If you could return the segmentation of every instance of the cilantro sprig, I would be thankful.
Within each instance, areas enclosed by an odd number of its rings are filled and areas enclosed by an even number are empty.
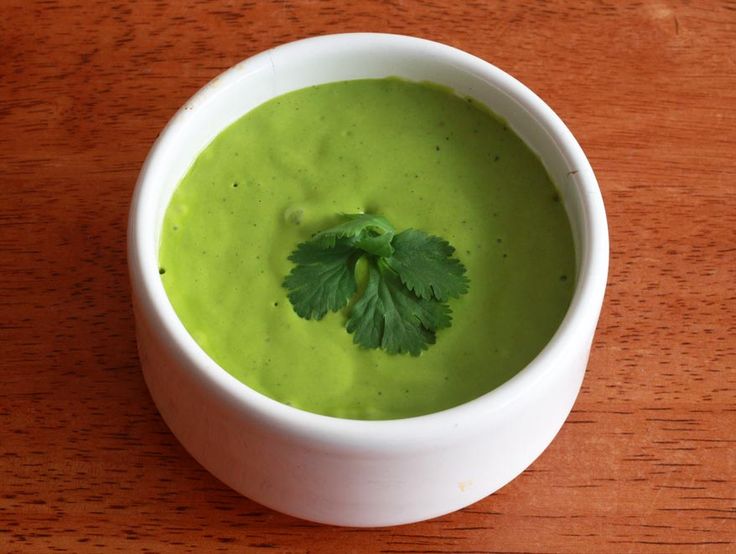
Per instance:
[[[315,234],[311,239],[298,245],[289,258],[295,265],[283,283],[295,312],[304,319],[320,320],[330,311],[337,311],[346,307],[357,293],[356,265],[361,258],[367,262],[367,278],[364,289],[349,311],[346,328],[353,336],[354,343],[366,348],[380,348],[391,354],[410,354],[416,356],[436,342],[436,331],[450,326],[452,318],[448,301],[467,293],[469,283],[463,263],[453,256],[455,249],[444,239],[411,228],[398,233],[384,217],[371,214],[345,214],[343,223]]]

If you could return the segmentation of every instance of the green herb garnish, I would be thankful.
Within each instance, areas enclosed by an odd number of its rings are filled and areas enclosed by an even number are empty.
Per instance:
[[[383,217],[370,214],[345,214],[346,222],[316,234],[309,240],[298,245],[288,259],[296,264],[283,283],[295,311],[302,318],[320,320],[327,312],[343,309],[357,293],[356,265],[362,257],[367,263],[367,281],[361,295],[349,310],[346,328],[356,344],[366,348],[381,348],[390,354],[407,353],[416,356],[436,341],[436,332],[451,325],[451,310],[447,302],[467,292],[468,282],[463,264],[453,256],[454,248],[442,238],[412,229],[399,232]]]

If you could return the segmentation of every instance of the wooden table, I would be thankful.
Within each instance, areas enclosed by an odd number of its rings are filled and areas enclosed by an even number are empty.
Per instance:
[[[0,345],[0,552],[168,551],[407,552],[652,552],[736,552],[736,2],[510,2],[288,2],[44,1],[4,0],[0,20]],[[174,111],[202,85],[233,63],[272,46],[301,37],[345,31],[381,31],[417,35],[448,43],[491,61],[529,85],[562,116],[585,149],[600,181],[610,220],[611,270],[607,296],[583,389],[568,422],[552,445],[527,471],[496,494],[460,512],[420,524],[376,530],[343,529],[307,523],[271,511],[231,491],[202,469],[181,447],[162,422],[145,388],[136,352],[125,256],[126,214],[137,173],[154,138]]]

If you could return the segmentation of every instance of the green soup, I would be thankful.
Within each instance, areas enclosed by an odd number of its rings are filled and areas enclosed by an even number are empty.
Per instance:
[[[503,122],[471,100],[461,98],[440,87],[391,78],[331,83],[292,92],[260,105],[225,130],[201,153],[173,195],[164,220],[159,254],[163,284],[178,315],[198,344],[224,369],[258,392],[291,406],[326,415],[362,419],[388,419],[415,416],[445,409],[478,397],[508,380],[530,362],[551,338],[567,310],[574,286],[575,254],[569,223],[555,188],[539,159]],[[453,326],[438,332],[437,343],[417,357],[360,349],[344,328],[346,313],[332,313],[320,321],[303,320],[293,310],[281,284],[293,265],[286,259],[297,244],[339,221],[337,214],[363,211],[384,215],[397,229],[416,228],[449,240],[467,269],[469,293],[451,302]]]

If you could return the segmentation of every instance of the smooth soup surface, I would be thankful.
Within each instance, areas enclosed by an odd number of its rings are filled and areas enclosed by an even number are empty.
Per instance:
[[[541,162],[505,124],[471,100],[461,98],[440,87],[392,78],[331,83],[289,93],[259,106],[222,132],[199,156],[175,192],[165,216],[159,253],[163,284],[178,315],[195,340],[223,368],[254,389],[278,401],[315,413],[361,419],[388,419],[415,416],[449,408],[482,395],[511,378],[541,351],[563,318],[573,293],[575,269],[574,247],[569,223],[560,199]],[[331,313],[321,321],[307,321],[295,315],[281,283],[292,267],[287,258],[299,242],[338,222],[337,213],[381,213],[399,229],[416,228],[449,240],[469,272],[470,292],[452,303],[453,326],[438,333],[437,342],[418,358],[359,349],[344,328],[345,313]]]

